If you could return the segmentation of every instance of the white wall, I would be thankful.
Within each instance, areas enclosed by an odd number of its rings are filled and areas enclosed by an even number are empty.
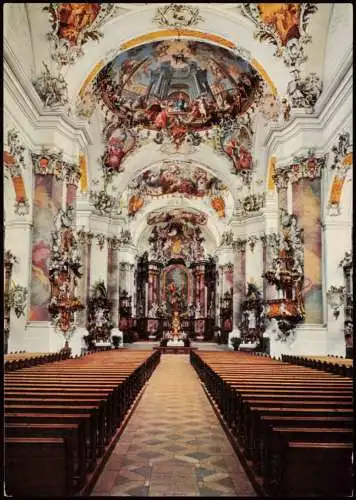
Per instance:
[[[33,50],[33,44],[30,26],[28,20],[27,7],[25,3],[5,3],[3,13],[4,11],[4,19],[3,21],[5,41],[10,44],[12,52],[17,58],[22,67],[23,72],[30,78],[34,73],[35,57]]]
[[[38,75],[43,60],[49,57],[49,44],[44,38],[49,29],[48,14],[42,11],[43,3],[31,8],[30,16],[32,24],[30,28],[27,20],[28,4],[5,4],[4,14],[6,46],[4,66],[4,129],[17,128],[27,148],[37,152],[43,144],[52,149],[64,151],[64,160],[77,161],[79,151],[88,150],[89,178],[99,177],[100,171],[97,161],[103,150],[99,118],[94,116],[92,125],[44,109],[30,81],[34,73]],[[290,162],[294,155],[315,147],[320,154],[329,153],[340,133],[346,130],[352,132],[352,74],[350,56],[352,45],[352,4],[334,4],[326,38],[323,79],[324,90],[313,115],[293,111],[289,124],[269,125],[260,133],[258,140],[260,151],[256,151],[259,163],[259,173],[267,170],[267,158],[277,155],[279,165]],[[250,51],[265,68],[276,85],[280,95],[284,94],[290,75],[280,59],[273,56],[274,48],[268,43],[254,40],[250,22],[237,14],[224,12],[208,4],[200,7],[204,20],[198,29],[223,36]],[[146,5],[141,11],[108,23],[103,29],[105,36],[100,42],[88,42],[84,48],[84,57],[68,70],[69,90],[74,100],[85,78],[96,62],[124,41],[157,29],[151,21],[156,7]],[[352,200],[352,182],[344,185],[341,216],[333,218],[325,217],[324,249],[324,302],[327,287],[342,284],[342,275],[337,266],[346,251],[351,250]],[[13,201],[12,180],[6,183],[5,196],[6,218],[5,248],[19,256],[19,265],[14,267],[14,278],[22,285],[30,287],[31,269],[31,212],[28,219],[15,217],[12,208]],[[325,319],[326,325],[319,327],[298,327],[297,336],[289,345],[274,344],[275,351],[301,353],[340,353],[343,346],[342,315],[335,322],[328,307]],[[56,350],[63,345],[63,339],[47,324],[26,324],[27,318],[12,319],[10,340],[13,350]],[[191,158],[216,173],[232,189],[234,198],[240,196],[237,189],[237,176],[230,174],[230,161],[218,155],[204,143]],[[232,221],[234,238],[275,230],[277,217],[276,207],[270,195],[264,216],[242,222]],[[162,159],[162,153],[158,145],[142,147],[125,160],[125,172],[119,176],[120,189],[124,189],[137,170]],[[91,216],[84,201],[83,209],[78,218],[78,225],[83,225],[95,233],[118,234],[122,220],[111,228],[109,220]],[[98,279],[107,280],[107,242],[101,252],[93,239],[91,267],[91,283]],[[259,283],[262,266],[261,242],[258,241],[253,254],[247,245],[247,279],[252,276]],[[27,194],[31,201],[33,181],[32,166],[27,157],[28,166],[24,174]],[[120,261],[134,261],[134,249],[120,250]],[[227,252],[219,257],[219,263],[234,262],[234,254]],[[323,198],[326,204],[332,176],[328,175]],[[329,16],[325,10],[314,21],[315,26]],[[173,155],[175,159],[187,160],[183,155]],[[220,230],[217,223],[215,230],[216,241]],[[311,62],[315,55],[309,48]],[[313,43],[319,43],[314,34]],[[38,30],[32,31],[37,22]]]

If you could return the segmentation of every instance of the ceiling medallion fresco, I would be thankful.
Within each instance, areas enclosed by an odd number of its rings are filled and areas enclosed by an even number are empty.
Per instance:
[[[169,27],[178,29],[196,26],[200,22],[205,20],[201,16],[198,8],[194,8],[188,5],[176,4],[174,3],[167,6],[162,7],[157,9],[156,13],[153,19],[153,23],[157,24],[161,27]]]
[[[147,218],[147,224],[150,225],[164,224],[172,222],[186,222],[190,223],[194,225],[207,225],[207,215],[200,211],[196,210],[189,210],[189,211],[181,209],[172,209],[164,212],[156,211],[151,213]]]
[[[108,129],[109,135],[105,148],[104,154],[100,157],[99,162],[102,166],[105,181],[109,183],[112,179],[112,176],[116,173],[120,173],[124,171],[122,164],[122,162],[126,155],[134,150],[137,144],[137,135],[135,132],[125,128],[118,128],[111,133]]]
[[[230,194],[227,187],[218,179],[201,168],[192,166],[189,162],[176,162],[174,163],[164,163],[147,170],[131,181],[128,187],[129,191],[128,213],[132,218],[144,206],[147,201],[164,196],[181,196],[187,198],[198,198],[202,199],[209,204],[220,218],[226,217],[226,199]]]
[[[155,141],[161,144],[166,137],[174,146],[177,151],[190,134],[192,141],[200,142],[199,132],[206,130],[226,119],[237,119],[246,113],[253,103],[260,99],[263,92],[263,80],[255,69],[240,57],[223,48],[202,42],[183,40],[167,40],[148,44],[126,51],[118,56],[97,74],[92,85],[93,93],[99,101],[106,116],[106,121],[118,128],[145,128],[156,133]]]
[[[45,6],[43,10],[48,12],[51,25],[51,30],[47,35],[52,47],[52,59],[57,62],[59,66],[63,66],[75,63],[76,59],[84,55],[83,46],[90,40],[98,40],[103,36],[99,29],[113,14],[116,9],[114,3],[50,3],[49,6]]]
[[[316,3],[246,3],[240,5],[240,9],[243,15],[252,21],[258,28],[254,35],[256,39],[262,42],[266,40],[273,44],[276,48],[274,55],[278,57],[282,57],[285,64],[290,68],[297,68],[308,59],[304,52],[304,46],[311,42],[311,36],[306,32],[308,25],[310,15],[316,12],[318,8]]]
[[[215,142],[215,149],[219,152],[228,156],[232,162],[233,166],[231,173],[238,175],[242,178],[243,183],[247,185],[251,185],[253,166],[253,159],[250,151],[252,147],[252,130],[245,126],[233,124],[225,124],[228,126],[221,127],[218,134],[219,140]]]

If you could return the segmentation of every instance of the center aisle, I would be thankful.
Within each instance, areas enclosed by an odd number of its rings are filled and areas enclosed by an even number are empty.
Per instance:
[[[97,482],[91,495],[132,496],[257,496],[220,424],[202,388],[199,380],[186,355],[161,355],[161,361],[151,378],[140,401]]]

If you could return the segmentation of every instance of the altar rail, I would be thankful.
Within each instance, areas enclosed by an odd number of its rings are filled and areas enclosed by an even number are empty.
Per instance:
[[[170,346],[164,347],[158,346],[160,347],[154,347],[153,349],[158,351],[162,354],[190,354],[191,351],[195,351],[199,349],[197,348],[188,347],[182,346]]]
[[[136,329],[140,339],[148,339],[148,336],[153,335],[162,336],[164,332],[172,330],[172,322],[171,318],[138,318],[133,321],[133,328]],[[180,330],[191,338],[202,335],[207,340],[213,339],[214,334],[215,318],[195,318],[197,319],[180,318]]]
[[[282,354],[282,361],[288,363],[304,366],[323,371],[346,377],[353,377],[353,360],[340,358],[333,356],[298,356]]]

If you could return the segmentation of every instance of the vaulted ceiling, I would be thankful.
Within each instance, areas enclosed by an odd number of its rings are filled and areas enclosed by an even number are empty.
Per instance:
[[[104,191],[122,199],[122,206],[129,219],[136,243],[150,230],[147,221],[152,211],[166,213],[174,205],[186,212],[197,210],[207,215],[206,240],[216,243],[229,222],[236,200],[252,193],[260,193],[266,189],[267,161],[263,149],[264,134],[267,126],[284,127],[288,122],[286,107],[298,107],[296,94],[311,85],[316,85],[308,91],[318,94],[330,81],[339,61],[352,47],[352,40],[345,40],[342,46],[334,46],[345,24],[352,22],[352,15],[333,4],[174,4],[128,3],[52,4],[7,4],[5,11],[5,52],[11,52],[19,62],[25,78],[31,79],[45,106],[55,110],[57,104],[65,107],[74,119],[87,122],[92,142],[87,151],[91,191]],[[53,104],[44,95],[50,78],[57,91]],[[315,74],[310,85],[309,73]]]

